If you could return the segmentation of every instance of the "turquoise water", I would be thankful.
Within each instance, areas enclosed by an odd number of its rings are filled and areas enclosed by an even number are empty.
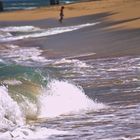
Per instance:
[[[39,7],[45,6],[49,6],[50,5],[50,1],[48,0],[3,0],[4,10],[14,10],[29,9],[33,9]],[[60,0],[59,2],[61,3],[59,4],[70,3],[76,2],[76,0]]]

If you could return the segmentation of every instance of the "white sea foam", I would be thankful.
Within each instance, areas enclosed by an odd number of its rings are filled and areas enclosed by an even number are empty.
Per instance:
[[[0,63],[4,63],[4,60],[2,59],[0,59]]]
[[[27,32],[28,30],[29,34],[23,35],[17,35],[10,37],[1,38],[0,41],[3,42],[13,41],[18,40],[30,38],[46,37],[47,36],[59,34],[67,32],[69,32],[80,29],[86,27],[93,26],[97,24],[98,24],[98,22],[96,23],[89,23],[78,25],[72,26],[62,27],[58,27],[47,29],[42,30],[38,32],[39,31],[31,33],[30,33],[33,29],[33,31],[38,27],[32,27],[32,25],[29,29],[29,27],[24,29],[24,26],[23,28],[21,27],[9,27],[8,29],[8,26],[5,30],[6,31],[10,32],[15,31],[24,32],[22,31]],[[4,29],[2,30],[4,31]]]
[[[16,49],[14,48],[19,48],[19,46],[17,45],[9,44],[4,45],[7,47],[5,48]]]
[[[6,37],[12,37],[12,34],[8,32],[5,32],[0,30],[0,39],[4,39]]]
[[[70,68],[70,66],[73,67],[86,68],[87,68],[92,66],[86,64],[86,63],[81,61],[77,59],[70,59],[62,58],[64,59],[57,60],[53,63],[54,67],[56,65],[59,67],[69,66]]]
[[[37,48],[30,47],[32,48],[23,47],[25,48],[20,48],[17,46],[10,45],[9,48],[12,48],[10,49],[1,50],[1,52],[0,56],[3,58],[7,59],[11,61],[13,61],[19,64],[24,64],[22,65],[30,64],[34,62],[39,62],[37,63],[41,62],[43,63],[51,61],[52,60],[47,60],[45,57],[41,56],[41,55],[43,51],[43,50],[40,49],[36,47]]]
[[[14,79],[12,80],[5,80],[4,79],[3,84],[10,85],[18,85],[22,84],[22,82],[18,80]]]
[[[28,140],[33,139],[37,140],[40,139],[47,138],[52,135],[63,135],[67,134],[67,131],[62,131],[54,129],[50,129],[43,127],[26,125],[25,118],[26,117],[32,113],[35,108],[38,109],[35,106],[31,106],[31,102],[25,105],[25,103],[23,107],[21,103],[18,103],[12,99],[8,92],[8,89],[4,86],[0,86],[0,140],[17,140],[26,139]],[[24,111],[27,106],[27,108],[28,112],[25,113]],[[27,103],[27,99],[26,102]],[[21,109],[22,107],[22,111]]]
[[[37,27],[31,26],[12,26],[8,27],[5,27],[0,29],[0,31],[7,32],[31,32],[40,31],[41,29]]]
[[[22,126],[23,124],[24,126],[24,118],[20,109],[20,108],[16,102],[9,96],[8,89],[4,86],[0,86],[0,130],[6,129],[10,129],[8,128],[16,125]]]
[[[29,139],[27,140],[33,139],[37,140],[40,139],[47,138],[52,135],[61,135],[63,134],[64,135],[68,133],[65,131],[61,131],[54,129],[50,129],[43,127],[35,127],[30,129],[25,127],[26,128],[22,128],[16,129],[12,132],[11,133],[12,136],[17,139]]]
[[[2,86],[0,88],[0,139],[6,139],[13,140],[11,139],[19,140],[24,139],[28,140],[33,139],[37,140],[40,139],[45,139],[52,135],[65,135],[70,134],[66,131],[62,131],[54,129],[49,129],[45,127],[38,126],[34,126],[26,125],[24,120],[26,119],[23,116],[27,117],[34,110],[38,109],[38,114],[37,112],[39,118],[46,117],[50,118],[51,117],[55,117],[66,114],[76,113],[80,113],[80,111],[87,111],[92,110],[96,111],[105,108],[105,107],[106,106],[101,103],[97,103],[88,98],[84,93],[83,89],[65,81],[61,81],[53,80],[48,86],[41,94],[38,100],[37,106],[30,106],[31,103],[29,101],[25,106],[25,103],[23,107],[21,103],[19,103],[15,102],[10,96],[6,87]],[[24,111],[27,106],[28,111],[25,113]],[[21,112],[20,108],[22,108],[22,112]]]
[[[38,102],[32,102],[26,97],[20,97],[22,98],[22,102],[18,103],[12,99],[8,92],[8,90],[5,86],[1,86],[0,89],[0,130],[6,128],[6,127],[17,126],[15,125],[21,126],[25,124],[25,118],[34,118],[39,117],[37,118],[55,117],[66,114],[76,113],[80,113],[80,111],[96,111],[105,108],[105,105],[101,103],[98,103],[92,100],[86,96],[82,88],[75,85],[66,81],[60,81],[54,80],[50,82],[46,88],[40,91],[41,92],[39,96],[40,97],[37,97]],[[21,111],[22,108],[22,113]]]
[[[22,126],[24,127],[20,127],[13,129],[15,130],[4,132],[6,133],[0,133],[0,140],[23,140],[21,139],[30,140],[34,140],[45,139],[52,135],[66,135],[69,133],[66,131],[62,131],[54,129],[49,129],[45,127],[41,127],[29,126]]]
[[[76,68],[74,67],[79,68],[91,68],[92,66],[87,64],[84,62],[77,59],[66,59],[68,58],[59,59],[55,60],[47,59],[43,56],[42,57],[43,50],[39,49],[41,48],[35,47],[20,47],[17,45],[8,44],[7,43],[6,48],[8,48],[0,51],[0,56],[5,59],[16,62],[18,64],[26,65],[27,64],[32,64],[37,62],[43,65],[46,64],[50,64],[57,67],[71,67]]]
[[[140,136],[128,136],[126,137],[122,137],[122,140],[140,140]]]
[[[47,89],[46,88],[40,97],[39,103],[40,105],[40,114],[38,117],[42,118],[47,117],[55,117],[60,115],[64,115],[74,113],[79,113],[82,111],[96,111],[105,108],[105,106],[104,104],[95,102],[86,96],[82,88],[80,87],[75,86],[75,85],[65,81],[61,81],[53,80],[53,81],[49,83]]]

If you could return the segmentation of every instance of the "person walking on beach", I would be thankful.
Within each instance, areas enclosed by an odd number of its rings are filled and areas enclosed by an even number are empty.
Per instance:
[[[64,16],[64,6],[61,6],[60,13],[60,19],[59,20],[61,24]]]

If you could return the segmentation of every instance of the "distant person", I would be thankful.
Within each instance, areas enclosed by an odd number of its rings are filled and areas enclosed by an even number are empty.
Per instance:
[[[64,16],[64,6],[61,6],[60,13],[60,19],[59,20],[61,24]]]

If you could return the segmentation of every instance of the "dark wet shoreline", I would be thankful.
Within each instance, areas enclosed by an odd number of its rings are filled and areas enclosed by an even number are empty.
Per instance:
[[[140,40],[140,29],[116,30],[107,30],[108,27],[119,24],[120,22],[124,22],[126,21],[114,22],[110,23],[105,21],[104,19],[112,13],[101,13],[103,14],[99,14],[74,18],[65,19],[63,23],[61,25],[57,20],[53,19],[44,20],[32,21],[24,21],[10,22],[12,21],[7,22],[1,21],[0,24],[1,27],[6,26],[21,26],[30,25],[42,28],[47,28],[60,27],[76,25],[84,24],[89,23],[99,22],[100,23],[94,26],[88,27],[75,31],[44,37],[33,39],[28,40],[28,39],[20,41],[21,40],[13,42],[11,43],[14,44],[21,46],[28,47],[34,47],[36,46],[41,48],[42,49],[48,50],[47,53],[50,52],[48,51],[53,52],[50,56],[54,58],[61,57],[71,57],[72,59],[73,55],[76,59],[76,54],[77,58],[82,59],[97,58],[112,57],[131,56],[140,55],[140,46],[139,48]],[[89,53],[95,53],[95,55],[92,55],[86,56],[84,55]],[[78,57],[81,53],[85,57]]]

